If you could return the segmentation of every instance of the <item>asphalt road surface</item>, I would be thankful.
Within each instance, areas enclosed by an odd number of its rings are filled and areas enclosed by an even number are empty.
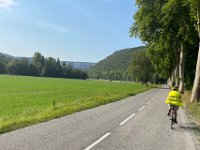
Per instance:
[[[199,144],[187,124],[183,110],[179,108],[178,115],[178,124],[176,125],[174,130],[171,130],[169,117],[167,115],[168,106],[164,102],[170,89],[161,88],[159,89],[155,89],[112,103],[92,109],[80,112],[43,123],[42,123],[8,133],[0,135],[0,150],[91,150],[89,149],[96,150],[195,150],[199,149]]]

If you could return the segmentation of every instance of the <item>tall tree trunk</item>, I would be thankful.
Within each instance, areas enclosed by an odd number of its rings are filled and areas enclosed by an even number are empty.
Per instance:
[[[172,85],[172,81],[171,76],[170,76],[167,81],[168,86],[171,87]]]
[[[173,83],[171,83],[173,87],[175,85],[175,81],[176,77],[175,72],[175,67],[174,69],[171,76],[171,81]]]
[[[179,85],[179,63],[177,63],[174,71],[175,81],[175,86],[178,87]]]
[[[173,81],[174,83],[173,79],[173,75],[172,73],[168,80],[168,84],[170,88],[173,86]]]
[[[200,98],[200,42],[199,44],[199,49],[197,61],[196,70],[194,82],[192,91],[191,100],[189,101],[193,102],[197,102]]]
[[[179,85],[178,84],[178,66],[177,64],[172,72],[170,77],[169,77],[167,82],[170,87],[175,86]]]
[[[189,101],[193,102],[197,102],[200,98],[200,42],[199,44],[199,48],[197,61],[196,70],[194,82],[193,87],[191,98],[191,100]],[[200,39],[200,0],[197,0],[197,17],[198,21],[197,24],[199,37]]]
[[[179,91],[180,93],[184,93],[184,75],[185,61],[185,53],[183,45],[183,43],[181,43],[180,57],[179,64],[179,84],[178,88],[179,86]]]

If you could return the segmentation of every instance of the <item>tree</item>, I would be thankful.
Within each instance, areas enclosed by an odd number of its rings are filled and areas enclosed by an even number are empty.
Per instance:
[[[45,59],[45,63],[43,68],[42,71],[41,75],[43,76],[50,77],[57,77],[57,69],[56,71],[57,67],[57,62],[56,61],[53,57],[49,57]]]
[[[129,68],[129,72],[131,75],[134,81],[138,81],[146,84],[147,86],[148,84],[148,82],[152,81],[153,69],[151,65],[151,63],[148,57],[147,56],[146,51],[140,51],[133,53],[132,62],[130,64]]]
[[[31,64],[29,64],[29,75],[32,76],[38,76],[39,75],[39,71],[37,67],[35,65]]]
[[[0,74],[5,74],[6,72],[6,67],[4,63],[0,61]]]
[[[200,100],[200,42],[199,44],[199,48],[197,61],[196,68],[195,77],[192,91],[191,100],[189,101],[193,102],[196,102]],[[198,1],[193,1],[194,5],[195,3],[197,7],[197,25],[199,38],[200,40],[200,0],[196,0]]]
[[[17,61],[17,71],[19,75],[29,75],[29,63],[27,58],[24,58]]]
[[[34,66],[38,69],[39,75],[40,75],[42,71],[45,64],[45,60],[44,56],[41,55],[41,53],[37,52],[36,51],[33,57],[33,62],[32,62]]]
[[[144,41],[147,46],[147,51],[155,70],[161,77],[166,78],[170,75],[173,69],[172,65],[169,64],[174,64],[175,59],[172,59],[175,57],[173,52],[171,51],[175,49],[170,48],[168,48],[174,44],[170,44],[170,34],[167,34],[168,28],[165,29],[163,23],[160,21],[163,19],[162,8],[165,3],[164,1],[157,1],[141,0],[137,0],[136,2],[138,6],[138,10],[134,16],[135,21],[130,29],[130,36],[135,36],[139,37],[142,41]]]
[[[62,77],[63,74],[62,69],[62,68],[59,58],[57,58],[56,65],[56,76],[58,77]]]
[[[67,65],[64,61],[64,63],[62,63],[62,67],[63,77],[68,78],[72,78],[73,67],[72,69],[71,65]]]
[[[13,61],[9,62],[7,67],[8,69],[8,73],[11,74],[17,74],[17,61],[15,60],[11,60]]]

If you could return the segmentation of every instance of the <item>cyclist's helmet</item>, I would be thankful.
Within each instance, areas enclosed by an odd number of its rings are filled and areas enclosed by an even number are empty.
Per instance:
[[[178,87],[176,86],[175,85],[172,89],[172,90],[177,91],[178,91]]]

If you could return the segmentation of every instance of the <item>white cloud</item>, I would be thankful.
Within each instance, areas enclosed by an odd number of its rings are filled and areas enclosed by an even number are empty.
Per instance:
[[[15,0],[0,0],[0,8],[4,8],[8,9],[12,7],[12,6],[16,4]]]
[[[63,33],[66,33],[68,31],[66,29],[62,27],[55,24],[43,22],[35,22],[35,24],[41,28],[46,29],[48,29]]]

